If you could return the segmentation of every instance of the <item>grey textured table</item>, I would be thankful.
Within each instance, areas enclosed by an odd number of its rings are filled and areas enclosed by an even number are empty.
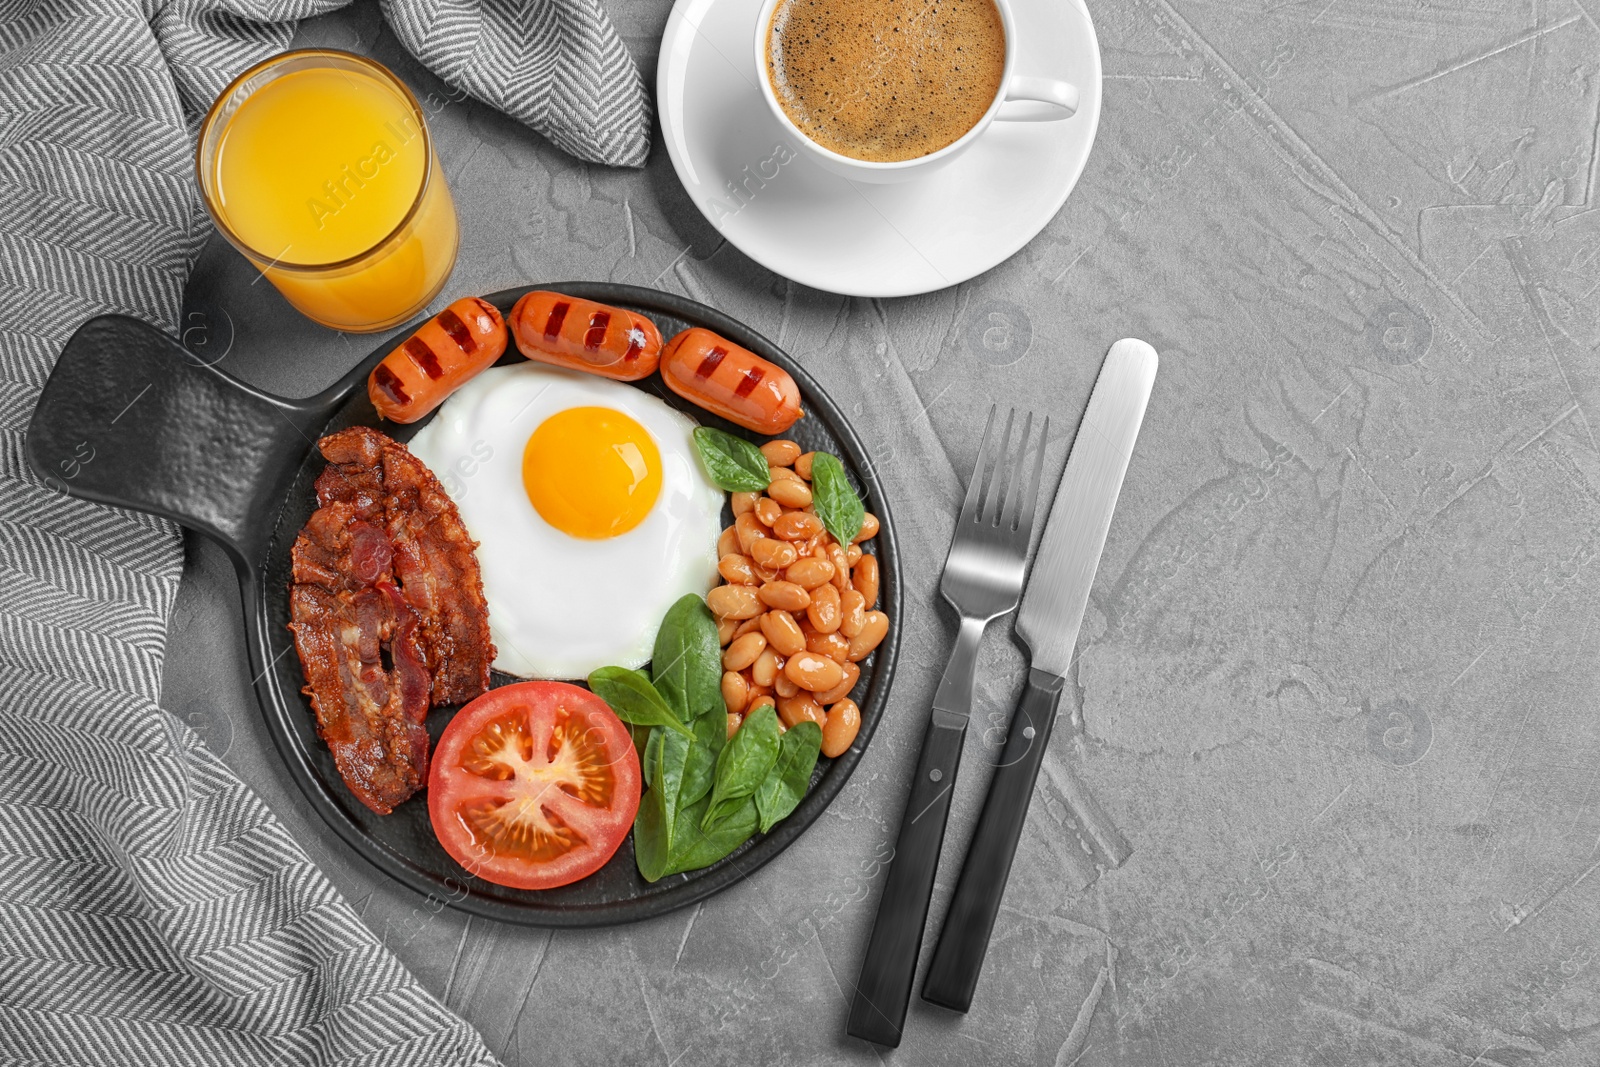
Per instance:
[[[304,25],[300,40],[374,53],[426,95],[462,220],[464,247],[447,296],[560,278],[614,279],[683,292],[744,318],[795,353],[849,409],[888,473],[907,557],[906,649],[890,712],[846,792],[780,860],[702,906],[634,927],[553,934],[469,919],[390,885],[344,851],[290,785],[261,725],[244,659],[238,595],[222,552],[194,538],[167,665],[167,698],[282,817],[379,935],[510,1064],[978,1063],[1097,1064],[1594,1064],[1600,1057],[1600,729],[1596,729],[1600,376],[1600,213],[1595,213],[1600,4],[1593,0],[1500,4],[1309,0],[1221,3],[1093,0],[1108,81],[1099,141],[1076,193],[1038,240],[988,275],[941,293],[898,301],[848,300],[786,283],[727,246],[685,199],[659,141],[643,174],[582,167],[491,110],[456,98],[402,54],[370,4]],[[1054,738],[976,1004],[965,1019],[914,1002],[907,1043],[885,1054],[843,1036],[844,1020],[927,706],[954,623],[934,595],[951,521],[989,402],[1032,404],[1053,414],[1059,466],[1103,352],[1124,334],[1151,340],[1164,362],[1091,601],[1065,727]],[[189,340],[244,380],[293,396],[320,389],[372,346],[306,324],[215,239],[190,286]],[[991,635],[933,918],[940,918],[1021,673],[1008,627]],[[1076,767],[1135,848],[1130,862],[1097,877],[1062,825],[1062,767]],[[667,0],[611,0],[626,40],[651,77]]]

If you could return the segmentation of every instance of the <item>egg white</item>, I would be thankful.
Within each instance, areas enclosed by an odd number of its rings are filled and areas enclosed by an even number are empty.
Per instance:
[[[605,665],[639,668],[649,661],[660,622],[671,604],[687,593],[705,594],[716,581],[716,543],[721,531],[722,492],[708,481],[699,463],[692,438],[695,422],[655,397],[622,383],[530,362],[488,369],[458,389],[410,442],[409,449],[435,473],[456,505],[467,530],[476,541],[498,670],[524,678],[578,679]],[[659,448],[662,478],[659,496],[643,522],[619,536],[600,540],[577,539],[547,524],[529,500],[521,474],[527,440],[544,420],[562,409],[599,405],[624,412],[645,428]]]

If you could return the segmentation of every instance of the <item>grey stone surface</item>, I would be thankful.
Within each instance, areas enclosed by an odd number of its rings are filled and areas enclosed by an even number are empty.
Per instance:
[[[774,864],[698,908],[630,928],[550,934],[468,919],[379,879],[302,806],[261,726],[243,656],[238,595],[222,552],[194,539],[167,666],[167,697],[279,813],[378,934],[510,1064],[976,1063],[1565,1065],[1600,1062],[1600,797],[1595,682],[1600,389],[1600,216],[1595,185],[1600,6],[1589,0],[1515,2],[1092,0],[1108,79],[1099,141],[1076,193],[1040,237],[1003,266],[950,291],[898,301],[848,300],[786,283],[727,246],[684,198],[659,141],[643,174],[580,166],[489,109],[457,100],[401,53],[370,4],[304,25],[300,39],[374,53],[429,97],[466,242],[448,295],[561,278],[616,279],[684,292],[744,318],[794,352],[853,413],[893,485],[909,585],[905,654],[890,712],[852,782],[826,815]],[[976,1004],[965,1019],[915,1003],[905,1046],[885,1054],[843,1036],[848,1002],[938,668],[954,626],[933,590],[987,404],[1029,404],[1053,415],[1059,466],[1104,350],[1124,334],[1151,340],[1164,362],[1091,602],[1069,704],[1077,727],[1056,732]],[[218,240],[190,285],[191,333],[240,378],[300,396],[333,380],[371,346],[301,321]],[[936,930],[1022,670],[1008,627],[991,633],[933,917]],[[1062,825],[1061,782],[1079,772],[1135,848],[1126,866],[1094,876]],[[649,73],[669,7],[665,0],[614,0],[610,8]]]

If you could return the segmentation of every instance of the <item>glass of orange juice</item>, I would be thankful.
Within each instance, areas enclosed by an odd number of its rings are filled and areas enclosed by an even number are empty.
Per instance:
[[[222,92],[201,124],[195,163],[204,201],[218,228],[298,310],[325,327],[360,332],[384,330],[407,320],[427,305],[445,284],[457,254],[459,232],[454,206],[419,103],[403,83],[379,63],[351,53],[318,49],[285,52],[250,68]]]

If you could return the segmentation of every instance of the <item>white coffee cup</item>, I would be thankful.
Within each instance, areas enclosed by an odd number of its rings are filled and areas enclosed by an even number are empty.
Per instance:
[[[885,162],[864,160],[838,153],[812,140],[789,117],[777,100],[768,71],[767,59],[773,13],[783,0],[765,0],[757,20],[754,45],[756,76],[766,103],[781,127],[792,134],[803,152],[825,169],[857,181],[878,184],[902,182],[938,170],[966,150],[995,121],[1057,121],[1072,117],[1080,101],[1077,87],[1059,79],[1014,74],[1016,33],[1009,0],[993,0],[1001,17],[1006,46],[1000,88],[984,115],[960,138],[937,151],[908,160]]]

